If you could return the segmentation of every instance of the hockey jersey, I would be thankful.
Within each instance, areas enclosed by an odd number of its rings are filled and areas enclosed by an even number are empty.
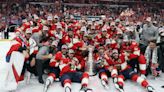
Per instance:
[[[131,68],[128,64],[125,59],[125,55],[121,54],[120,54],[118,59],[116,60],[115,60],[110,57],[107,58],[106,56],[106,59],[109,65],[114,66],[117,70],[122,71],[126,70],[127,69]]]
[[[134,41],[132,41],[132,43],[131,41],[129,45],[126,45],[126,43],[122,43],[121,48],[121,52],[124,53],[124,51],[129,51],[130,53],[128,57],[129,60],[136,58],[139,56],[140,56],[140,49],[138,43]]]

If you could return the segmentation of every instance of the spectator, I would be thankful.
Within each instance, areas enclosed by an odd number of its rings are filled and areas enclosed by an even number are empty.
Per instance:
[[[158,61],[158,52],[156,44],[156,39],[151,39],[149,42],[149,44],[146,49],[145,53],[145,57],[147,62],[147,69],[148,67],[147,72],[148,74],[151,73],[156,77],[157,76],[159,76],[160,72]]]
[[[160,39],[158,44],[159,46],[158,50],[159,54],[159,66],[163,73],[164,71],[164,28],[161,28],[159,32]]]
[[[143,28],[140,40],[141,40],[141,44],[140,49],[141,47],[141,52],[143,53],[146,51],[144,51],[148,45],[148,42],[150,38],[152,38],[157,39],[158,35],[157,27],[154,26],[151,21],[151,17],[148,17],[146,20],[146,24],[143,25]]]

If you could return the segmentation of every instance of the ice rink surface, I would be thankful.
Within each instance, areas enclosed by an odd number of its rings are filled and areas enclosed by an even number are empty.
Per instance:
[[[10,41],[0,41],[0,92],[8,92],[7,89],[7,87],[4,82],[7,75],[6,74],[6,70],[8,69],[8,65],[5,61],[5,57],[6,53],[8,50],[10,46]],[[43,84],[39,84],[37,80],[37,77],[32,77],[29,84],[28,83],[27,85],[25,81],[20,82],[18,87],[16,91],[14,92],[43,92],[43,88],[44,86]],[[92,76],[94,77],[90,77],[89,86],[89,87],[93,89],[93,92],[117,92],[119,91],[115,90],[111,77],[109,80],[109,89],[107,90],[104,89],[101,84],[99,78],[98,80],[98,76]],[[152,76],[148,76],[148,81],[156,90],[156,92],[164,92],[164,88],[161,88],[162,85],[164,85],[164,74],[160,74],[162,75],[158,78],[154,79],[152,79]],[[129,80],[126,80],[125,83],[125,88],[124,86],[125,92],[148,92],[138,84],[133,82]],[[61,86],[60,82],[54,82],[53,85],[51,85],[48,91],[49,92],[64,92],[64,90]],[[80,84],[74,83],[72,85],[72,92],[79,92],[80,86]],[[47,77],[45,76],[43,77],[45,77],[44,79]]]

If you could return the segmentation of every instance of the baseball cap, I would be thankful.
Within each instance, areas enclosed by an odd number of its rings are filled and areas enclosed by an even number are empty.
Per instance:
[[[30,33],[31,35],[32,33],[32,28],[27,28],[26,30],[26,34]]]
[[[52,45],[57,47],[58,46],[58,42],[57,41],[53,41],[51,45]]]
[[[52,16],[50,14],[47,18],[47,20],[53,20]]]
[[[68,46],[66,45],[62,45],[62,47],[60,48],[64,49],[68,49]]]
[[[111,22],[110,26],[115,26],[115,22]]]
[[[60,18],[56,15],[55,14],[54,19],[57,19]]]

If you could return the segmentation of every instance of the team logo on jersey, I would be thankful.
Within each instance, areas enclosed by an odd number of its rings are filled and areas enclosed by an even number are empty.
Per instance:
[[[121,60],[119,58],[117,62],[120,63],[121,63]]]

